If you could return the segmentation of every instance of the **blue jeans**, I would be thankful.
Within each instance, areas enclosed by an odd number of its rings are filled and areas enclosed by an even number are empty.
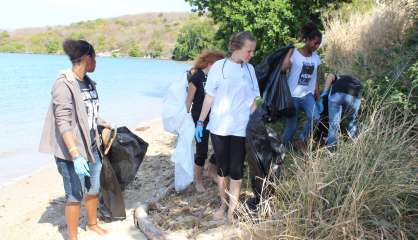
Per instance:
[[[311,93],[301,98],[293,97],[293,101],[296,113],[293,117],[286,119],[286,123],[283,136],[283,143],[288,146],[297,128],[297,122],[298,124],[297,115],[299,110],[302,109],[306,115],[307,119],[305,123],[303,132],[300,135],[300,140],[305,141],[310,135],[313,126],[318,122],[319,118],[319,114],[316,106],[314,97],[312,93]]]
[[[101,157],[99,151],[94,149],[93,153],[96,161],[94,163],[89,161],[88,163],[90,172],[90,177],[81,176],[77,175],[74,169],[74,164],[72,161],[55,158],[57,166],[59,172],[63,178],[64,188],[65,192],[66,202],[70,202],[75,203],[81,202],[85,194],[90,195],[95,195],[99,194],[100,188],[100,176],[102,165]]]
[[[327,146],[336,146],[336,138],[337,132],[340,126],[342,112],[344,111],[347,115],[347,122],[348,120],[347,131],[351,138],[355,138],[357,135],[357,116],[361,101],[360,99],[351,95],[337,92],[329,96],[328,100],[329,118],[329,126],[327,142]]]

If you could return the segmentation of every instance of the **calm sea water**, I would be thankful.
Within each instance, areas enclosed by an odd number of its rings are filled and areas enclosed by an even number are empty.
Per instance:
[[[51,156],[44,154],[38,153],[38,146],[45,116],[51,99],[50,90],[60,70],[72,67],[66,56],[11,54],[0,53],[0,186],[19,178],[53,161]],[[100,114],[102,118],[118,126],[136,127],[139,123],[159,117],[162,100],[164,93],[171,81],[180,79],[184,71],[189,68],[187,64],[171,61],[130,58],[116,58],[98,57],[96,71],[89,76],[97,82],[97,87],[100,99]]]

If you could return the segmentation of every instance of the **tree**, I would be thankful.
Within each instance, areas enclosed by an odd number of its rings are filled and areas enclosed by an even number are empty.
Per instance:
[[[173,59],[182,61],[187,60],[193,59],[201,52],[205,49],[216,48],[214,42],[215,30],[211,24],[207,21],[204,22],[200,21],[194,21],[188,23],[181,29],[174,48],[173,53]]]
[[[135,43],[133,43],[128,51],[128,55],[132,57],[140,57],[140,49],[139,44]]]
[[[60,47],[59,44],[59,40],[57,39],[49,39],[46,45],[47,52],[50,53],[57,53]]]
[[[153,39],[148,45],[147,54],[153,58],[157,58],[161,56],[163,51],[164,46],[163,45],[161,41]]]
[[[321,11],[327,7],[335,7],[340,3],[349,1],[351,0],[314,0],[310,1],[302,0],[243,0],[229,1],[207,0],[185,0],[195,7],[194,10],[203,13],[209,12],[214,21],[219,24],[219,29],[217,33],[216,38],[224,41],[223,45],[226,48],[227,41],[232,33],[240,31],[251,31],[257,39],[258,49],[255,58],[257,62],[262,56],[278,47],[291,42],[295,42],[298,36],[301,26],[310,21],[317,23],[320,27],[322,26],[320,16]]]
[[[2,31],[0,34],[0,39],[7,38],[11,37],[10,36],[8,32],[6,31]]]
[[[10,36],[8,32],[6,31],[2,31],[0,34],[0,44],[2,44],[6,43]]]

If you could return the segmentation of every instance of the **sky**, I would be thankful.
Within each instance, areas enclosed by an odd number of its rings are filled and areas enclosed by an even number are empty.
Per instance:
[[[60,25],[66,25],[75,22],[100,18],[109,18],[123,15],[150,12],[190,11],[190,5],[183,0],[0,0],[0,29],[12,30],[17,28],[36,27]]]

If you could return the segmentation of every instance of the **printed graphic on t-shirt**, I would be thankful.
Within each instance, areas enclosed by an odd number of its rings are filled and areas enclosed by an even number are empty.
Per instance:
[[[305,86],[309,85],[310,80],[311,81],[315,66],[314,63],[310,62],[303,62],[303,64],[302,68],[298,82],[298,85],[302,85]]]
[[[90,82],[89,84],[82,86],[81,87],[81,91],[86,108],[87,113],[88,117],[88,121],[89,127],[91,130],[95,130],[97,128],[97,124],[95,120],[98,113],[99,105],[98,96],[96,91],[91,84]]]

